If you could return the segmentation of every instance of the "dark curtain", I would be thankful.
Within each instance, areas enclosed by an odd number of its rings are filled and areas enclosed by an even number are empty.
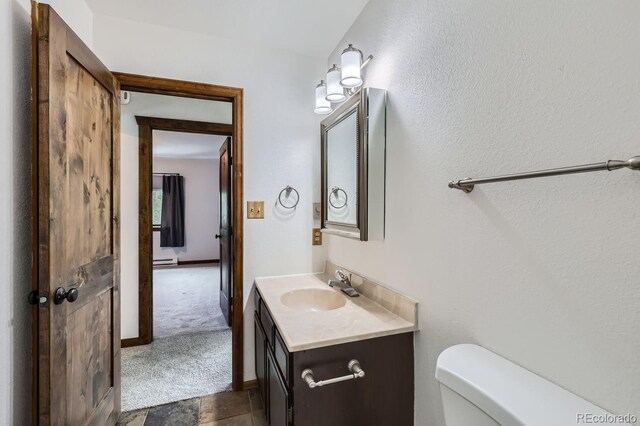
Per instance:
[[[161,228],[160,243],[160,247],[184,247],[184,241],[185,226],[184,217],[184,177],[175,175],[164,175],[162,185],[163,194],[162,203]]]

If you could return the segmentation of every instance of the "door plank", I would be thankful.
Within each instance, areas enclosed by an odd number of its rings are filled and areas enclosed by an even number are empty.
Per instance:
[[[41,198],[48,198],[49,212],[44,211],[48,237],[46,241],[41,241],[41,246],[48,246],[49,263],[49,274],[42,279],[43,288],[52,296],[59,285],[60,265],[64,260],[60,258],[65,255],[63,228],[57,225],[65,220],[66,212],[56,208],[56,201],[67,203],[67,194],[64,190],[67,178],[67,167],[66,130],[64,126],[66,115],[64,103],[65,99],[65,87],[66,59],[65,49],[66,31],[64,24],[55,13],[49,13],[49,9],[42,7],[39,21],[40,25],[49,29],[47,38],[40,37],[40,41],[47,48],[40,48],[41,57],[49,56],[47,73],[40,71],[42,78],[48,80],[46,84],[49,90],[49,98],[41,100],[48,105],[49,126],[42,142],[47,145],[50,151],[48,157],[40,159],[48,164],[48,174],[40,176],[40,186],[46,191]],[[50,324],[48,328],[50,347],[48,353],[41,354],[41,363],[48,364],[49,377],[40,376],[40,382],[42,387],[41,402],[45,400],[49,401],[48,411],[41,414],[47,417],[45,424],[65,424],[67,417],[65,392],[58,391],[67,388],[67,377],[64,366],[67,358],[67,346],[65,337],[66,317],[66,304],[62,304],[57,310],[46,309],[44,321]],[[60,362],[64,363],[60,372]]]
[[[72,269],[66,273],[65,288],[76,288],[79,290],[78,299],[73,303],[67,305],[67,314],[71,314],[103,293],[112,289],[112,284],[114,280],[114,263],[113,256],[110,255],[100,259]]]
[[[115,93],[119,90],[117,87],[117,81],[107,67],[103,65],[99,59],[91,52],[77,35],[72,31],[70,30],[66,32],[66,49],[68,54],[74,58],[77,62],[82,64],[85,69],[111,93]]]
[[[103,333],[94,336],[93,330],[110,329],[111,294],[103,293],[69,316],[69,337],[70,341],[68,347],[69,357],[68,380],[70,387],[67,393],[68,419],[68,424],[82,424],[93,415],[99,404],[111,389],[111,333]]]
[[[120,275],[120,190],[121,186],[120,177],[120,136],[121,132],[120,123],[121,112],[120,97],[120,84],[116,77],[112,75],[115,96],[111,97],[112,149],[111,162],[112,184],[111,198],[112,212],[111,229],[112,239],[111,251],[113,258],[113,272],[112,305],[114,314],[112,318],[112,379],[112,386],[114,398],[113,409],[108,420],[108,424],[115,424],[121,411],[121,340]],[[94,424],[92,420],[89,424]]]
[[[115,405],[116,397],[116,393],[112,387],[108,392],[97,408],[92,416],[88,420],[86,423],[89,425],[102,426],[102,419],[107,418],[109,414],[109,410]],[[115,424],[115,420],[112,422],[110,417],[109,424]],[[117,420],[117,417],[114,418]]]

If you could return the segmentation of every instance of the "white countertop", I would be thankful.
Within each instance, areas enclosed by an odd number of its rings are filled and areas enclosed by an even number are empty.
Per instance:
[[[329,287],[325,279],[327,276],[323,274],[256,278],[255,283],[289,351],[294,352],[383,336],[403,333],[417,330],[417,322],[411,322],[393,313],[371,300],[361,295],[353,298],[347,296],[338,289]],[[305,311],[290,307],[282,303],[281,298],[287,292],[300,289],[320,289],[334,291],[346,298],[346,303],[343,307],[326,311]]]

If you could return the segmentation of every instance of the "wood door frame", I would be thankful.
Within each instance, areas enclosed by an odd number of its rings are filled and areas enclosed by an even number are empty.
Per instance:
[[[112,73],[120,83],[121,90],[226,102],[232,103],[232,125],[224,125],[183,120],[173,120],[150,117],[138,117],[139,129],[140,141],[150,140],[145,152],[140,145],[139,171],[148,170],[148,175],[151,179],[151,134],[153,129],[198,133],[219,134],[224,131],[232,138],[232,183],[233,263],[232,267],[233,291],[232,342],[232,382],[233,390],[243,390],[245,386],[243,380],[243,260],[243,89],[195,82],[177,80],[117,72]],[[144,219],[147,223],[142,223],[143,205],[140,205],[139,239],[144,233],[148,246],[148,262],[140,262],[140,277],[142,278],[144,264],[148,264],[147,275],[152,272],[152,233],[150,203],[150,192],[149,201]],[[142,280],[139,281],[139,295],[141,304],[144,296],[151,300],[150,276],[144,286]],[[139,339],[144,338],[148,340],[143,343],[150,343],[152,336],[152,330],[143,336],[140,328],[143,324],[141,316],[139,326]],[[140,200],[146,199],[142,189],[142,179],[139,184],[139,192]],[[150,316],[152,311],[148,309],[147,326],[151,325]],[[141,256],[143,248],[140,244]],[[138,308],[141,315],[142,309]]]
[[[153,341],[153,241],[152,204],[151,200],[152,194],[153,159],[153,131],[158,130],[174,132],[227,136],[233,136],[233,128],[232,124],[213,123],[179,119],[172,119],[142,116],[135,116],[139,129],[138,148],[139,156],[138,163],[139,167],[138,198],[139,202],[138,215],[138,241],[139,263],[138,283],[139,287],[138,316],[139,321],[137,338],[123,339],[122,347],[129,347],[148,344]]]

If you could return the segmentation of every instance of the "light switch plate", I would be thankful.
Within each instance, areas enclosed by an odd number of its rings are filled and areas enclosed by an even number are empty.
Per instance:
[[[322,245],[322,233],[320,228],[313,228],[312,239],[312,245]]]
[[[318,220],[320,220],[321,216],[321,203],[313,203],[313,219]]]
[[[264,201],[247,201],[247,219],[264,219]]]

